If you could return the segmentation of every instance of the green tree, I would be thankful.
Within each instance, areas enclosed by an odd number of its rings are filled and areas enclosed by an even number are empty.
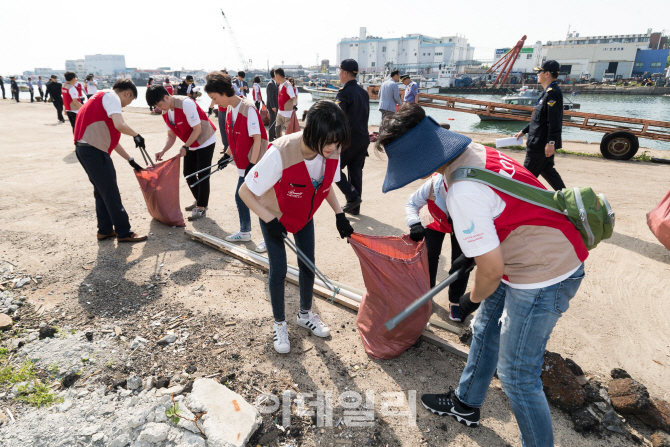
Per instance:
[[[666,68],[670,67],[670,56],[669,54],[666,64]]]

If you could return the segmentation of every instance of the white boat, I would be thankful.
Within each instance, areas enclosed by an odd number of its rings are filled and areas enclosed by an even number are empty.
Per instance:
[[[311,94],[314,101],[323,100],[335,100],[338,92],[338,90],[320,87],[302,87],[307,93]],[[378,103],[379,99],[371,96],[369,103]],[[369,91],[369,87],[365,90]],[[363,88],[363,86],[360,87]]]
[[[501,98],[504,104],[520,105],[525,106],[535,106],[541,94],[537,89],[528,88],[527,85],[518,90],[518,94],[516,95],[505,96]],[[481,121],[524,121],[511,118],[494,117],[482,114],[478,114]],[[573,103],[569,98],[564,96],[564,110],[572,110],[579,109],[581,105]],[[526,116],[531,115],[532,112],[528,111],[524,111],[504,109],[513,114]]]
[[[456,71],[456,67],[450,64],[445,66],[440,69],[438,73],[437,84],[438,87],[455,87]]]

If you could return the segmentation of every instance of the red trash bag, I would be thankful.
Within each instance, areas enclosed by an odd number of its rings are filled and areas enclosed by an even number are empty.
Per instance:
[[[263,103],[260,112],[261,119],[264,126],[269,126],[270,122],[270,118],[269,113],[266,107],[265,103]]]
[[[661,243],[670,251],[670,190],[656,207],[652,211],[647,214],[647,222],[651,231]]]
[[[389,332],[383,324],[389,320],[430,289],[427,253],[424,240],[418,243],[411,241],[408,235],[397,237],[370,236],[354,233],[349,241],[359,259],[365,284],[367,290],[362,299],[357,318],[357,325],[365,350],[371,357],[379,359],[393,359],[415,344],[423,332],[432,313],[432,300],[427,303]]]
[[[295,109],[293,112],[286,130],[286,134],[289,134],[301,131],[297,116]]]
[[[176,156],[166,161],[156,164],[155,167],[149,166],[145,169],[135,173],[141,189],[150,215],[155,219],[167,225],[185,227],[184,219],[180,208],[179,195],[180,167],[180,155]]]

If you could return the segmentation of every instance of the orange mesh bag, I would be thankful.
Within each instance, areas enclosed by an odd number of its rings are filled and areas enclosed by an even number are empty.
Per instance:
[[[411,241],[408,235],[397,237],[370,236],[354,233],[349,241],[359,259],[365,284],[367,290],[362,299],[357,318],[357,325],[365,350],[371,357],[379,359],[393,359],[415,344],[423,332],[432,313],[432,301],[427,303],[389,332],[383,324],[393,317],[430,289],[427,253],[424,240],[418,243]]]
[[[155,164],[155,166],[149,166],[145,169],[135,173],[141,189],[150,215],[155,219],[167,225],[176,226],[185,226],[184,219],[180,208],[179,195],[180,167],[180,155],[176,156],[164,162]]]
[[[293,133],[298,132],[301,130],[295,109],[292,114],[291,118],[286,130],[286,134],[290,134]]]
[[[269,113],[267,109],[265,104],[263,102],[260,112],[261,119],[264,126],[269,126],[270,124],[270,120]]]
[[[652,211],[647,214],[647,222],[651,231],[656,237],[666,248],[670,250],[670,190],[656,207]]]

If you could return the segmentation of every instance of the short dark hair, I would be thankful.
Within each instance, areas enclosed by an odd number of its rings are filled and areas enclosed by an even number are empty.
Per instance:
[[[308,110],[305,120],[305,126],[302,138],[304,143],[311,149],[323,155],[323,149],[327,144],[338,143],[342,149],[346,149],[350,143],[350,130],[347,118],[341,108],[332,101],[326,100],[319,100]]]
[[[245,78],[246,74],[244,71],[238,71],[238,77]]]
[[[149,77],[147,82],[153,82],[154,79],[151,77]]]
[[[206,93],[216,93],[230,97],[235,96],[235,92],[232,86],[232,82],[231,78],[228,74],[224,74],[220,72],[210,72],[206,77],[206,83],[204,89]]]
[[[57,80],[57,75],[53,74],[55,75],[51,75],[50,78],[56,78]]]
[[[261,81],[259,76],[255,76],[253,80],[254,83],[260,83]]]
[[[76,78],[77,76],[74,72],[70,71],[66,71],[64,74],[64,77],[66,81],[70,81]]]
[[[270,71],[270,76],[273,80],[275,76],[275,71],[276,70],[272,69]]]
[[[146,93],[145,98],[148,105],[152,107],[156,105],[159,102],[163,100],[165,96],[170,96],[164,86],[160,85],[153,85],[148,87]]]
[[[135,99],[137,99],[138,95],[137,89],[135,85],[131,79],[123,78],[125,79],[120,79],[115,82],[112,88],[114,90],[126,91],[130,90],[133,94]]]
[[[559,72],[549,72],[553,79],[557,79],[559,75]]]
[[[226,74],[228,74],[228,71],[226,69],[222,69],[221,71],[220,69],[221,73]]]
[[[390,76],[393,77],[397,75],[399,75],[399,70],[395,70],[391,72]]]
[[[43,77],[39,76],[38,75],[38,79],[41,79]]]
[[[415,103],[405,103],[396,113],[385,117],[380,125],[380,132],[374,148],[379,152],[384,152],[384,146],[389,144],[403,136],[422,121],[426,116],[424,109],[419,105]]]
[[[282,77],[285,77],[285,73],[283,69],[284,68],[278,68],[274,70],[275,75],[278,75]]]
[[[295,81],[293,77],[289,77],[288,80],[292,85],[295,85]]]

